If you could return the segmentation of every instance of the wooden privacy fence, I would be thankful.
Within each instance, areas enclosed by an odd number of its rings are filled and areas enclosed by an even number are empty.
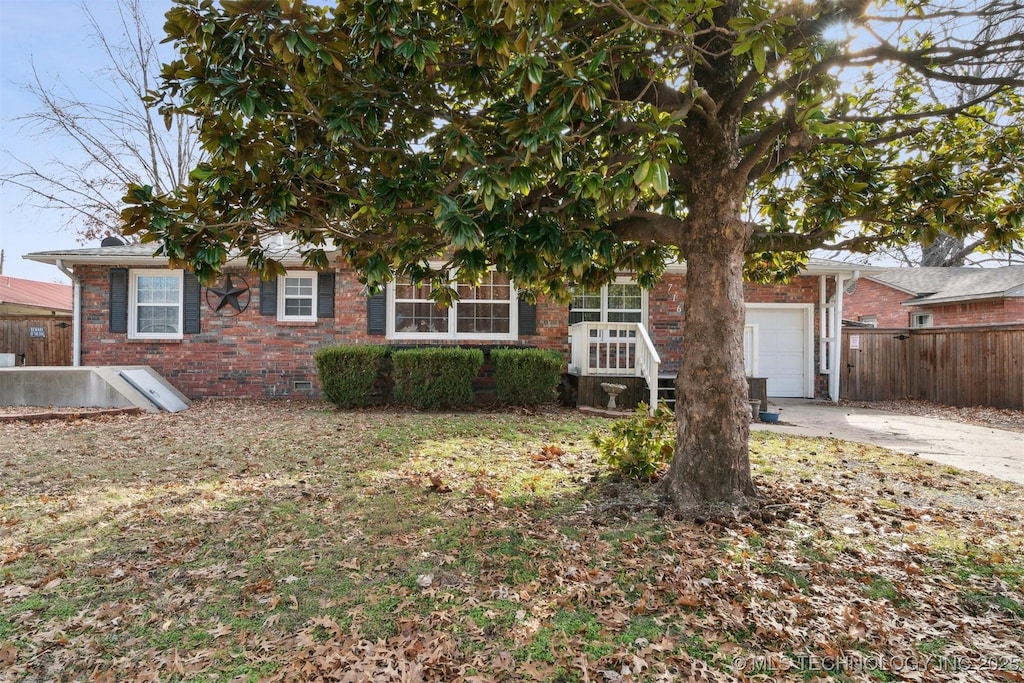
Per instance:
[[[72,364],[72,328],[70,318],[50,317],[33,318],[0,316],[0,353],[14,353],[16,357],[16,365],[39,366],[67,366]]]
[[[847,399],[873,401],[909,398],[922,399],[955,406],[984,406],[1024,410],[1024,323],[1002,326],[901,329],[845,328],[843,332],[841,372],[841,395]]]

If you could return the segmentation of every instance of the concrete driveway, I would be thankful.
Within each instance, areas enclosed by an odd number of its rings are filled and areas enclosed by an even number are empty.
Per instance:
[[[936,418],[914,416],[856,407],[836,406],[805,399],[769,399],[770,409],[780,413],[780,424],[752,424],[751,428],[810,437],[829,437],[879,446],[919,456],[932,461],[985,474],[1024,485],[1024,433],[958,423]]]

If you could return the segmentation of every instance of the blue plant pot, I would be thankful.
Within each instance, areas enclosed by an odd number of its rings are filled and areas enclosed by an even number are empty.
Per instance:
[[[759,414],[759,418],[761,422],[766,423],[777,423],[779,420],[779,413],[761,411]]]

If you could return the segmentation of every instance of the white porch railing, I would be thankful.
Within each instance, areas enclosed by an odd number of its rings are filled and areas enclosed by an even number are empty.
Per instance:
[[[639,323],[616,323],[582,322],[569,326],[572,351],[569,372],[585,376],[620,376],[641,377],[646,380],[650,393],[648,404],[653,412],[658,403],[657,390],[660,358],[644,325]]]

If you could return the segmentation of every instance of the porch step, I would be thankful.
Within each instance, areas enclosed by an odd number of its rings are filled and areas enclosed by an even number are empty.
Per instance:
[[[657,393],[659,403],[665,402],[670,409],[674,409],[675,399],[675,375],[663,374],[659,374],[658,380]]]

